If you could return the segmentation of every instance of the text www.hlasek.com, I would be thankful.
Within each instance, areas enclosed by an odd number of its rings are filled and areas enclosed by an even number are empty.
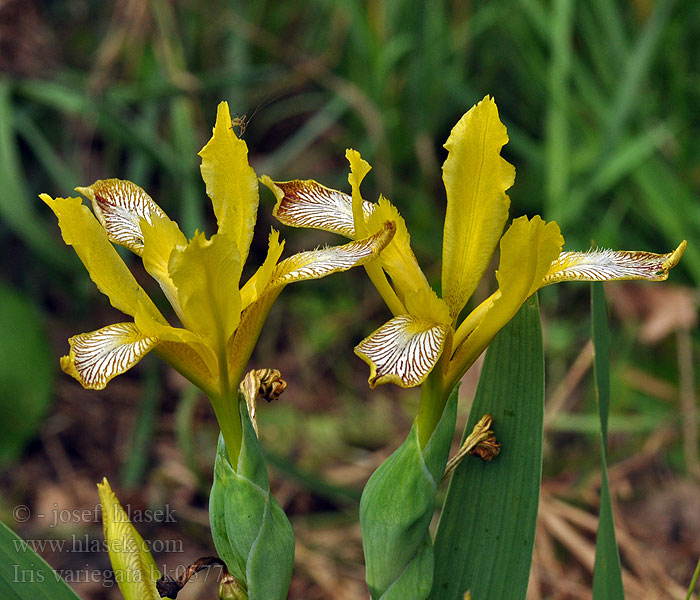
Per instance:
[[[114,540],[110,543],[106,540],[91,539],[88,534],[80,537],[73,533],[69,539],[13,539],[15,552],[19,553],[29,549],[41,554],[46,552],[57,553],[69,552],[78,553],[107,552],[111,550],[119,552],[135,550],[137,548],[131,548],[120,540]],[[159,553],[183,553],[183,545],[182,540],[159,540],[144,540],[142,550]]]

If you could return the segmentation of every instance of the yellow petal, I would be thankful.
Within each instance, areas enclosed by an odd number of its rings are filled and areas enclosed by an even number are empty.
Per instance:
[[[69,339],[70,347],[69,355],[61,357],[61,368],[80,382],[85,389],[103,389],[111,379],[129,369],[158,344],[158,338],[144,335],[134,323],[119,323],[88,333],[77,335]]]
[[[367,224],[369,232],[378,231],[387,220],[396,223],[396,235],[380,255],[380,263],[390,277],[399,298],[404,301],[406,295],[418,290],[426,291],[430,289],[428,282],[415,257],[410,245],[410,237],[404,220],[396,208],[382,195],[376,208],[370,217]]]
[[[406,306],[408,313],[414,316],[431,320],[443,324],[449,325],[451,322],[451,317],[449,308],[445,302],[428,286],[414,291],[406,296]]]
[[[104,535],[115,579],[125,600],[161,600],[156,588],[156,582],[161,576],[147,545],[131,523],[128,514],[124,511],[105,477],[101,484],[97,484],[101,504]]]
[[[272,230],[268,239],[268,252],[264,262],[258,269],[254,275],[248,280],[241,290],[241,307],[243,311],[251,304],[257,301],[271,280],[275,268],[284,248],[284,241],[279,241],[279,232]]]
[[[108,237],[112,242],[126,247],[138,255],[143,252],[143,238],[139,220],[144,219],[150,223],[152,215],[166,216],[162,210],[143,189],[130,181],[115,179],[97,180],[92,186],[75,188],[91,200],[94,212],[98,219],[105,229]]]
[[[677,264],[685,250],[687,243],[685,239],[673,252],[665,254],[658,254],[640,251],[623,251],[601,250],[586,252],[562,252],[550,267],[544,279],[543,285],[566,281],[602,281],[640,279],[652,281],[663,281],[667,279],[669,270]]]
[[[366,175],[371,169],[369,163],[362,158],[359,152],[353,149],[346,149],[346,157],[350,164],[351,171],[347,178],[352,190],[352,208],[353,220],[355,227],[356,237],[365,237],[368,233],[365,223],[364,213],[363,209],[364,203],[360,191],[360,185]]]
[[[53,198],[43,193],[40,198],[56,213],[65,243],[72,246],[88,271],[89,275],[101,292],[108,296],[112,306],[133,317],[141,306],[145,307],[149,315],[162,322],[166,322],[153,303],[137,282],[108,239],[104,229],[87,207],[83,205],[80,198]]]
[[[447,196],[447,204],[443,240],[442,295],[449,305],[455,319],[472,294],[485,271],[498,243],[507,220],[510,201],[505,191],[514,184],[515,168],[500,156],[501,148],[508,140],[505,126],[500,121],[496,103],[487,95],[483,100],[469,110],[454,127],[445,145],[449,154],[443,166],[443,179]]]
[[[496,274],[499,286],[498,292],[493,296],[493,300],[484,312],[484,316],[465,341],[458,346],[451,360],[449,371],[449,389],[458,381],[466,370],[483,351],[497,333],[516,313],[525,301],[540,288],[550,265],[559,254],[564,241],[556,222],[545,223],[538,215],[531,220],[524,216],[515,220],[502,238],[500,246],[501,254],[499,268]],[[461,337],[459,328],[455,336],[455,345]]]
[[[216,234],[208,241],[202,232],[196,234],[187,246],[174,249],[171,255],[169,266],[169,272],[176,289],[183,316],[183,323],[186,328],[201,335],[213,348],[223,348],[239,323],[241,307],[240,293],[238,288],[241,272],[241,261],[236,247],[230,237],[223,233]]]
[[[248,151],[246,143],[235,135],[227,102],[222,102],[218,105],[216,122],[211,139],[199,153],[202,159],[201,170],[207,193],[211,199],[218,224],[219,231],[229,235],[239,252],[241,264],[245,264],[252,239],[259,199],[257,176],[248,163]]]
[[[142,258],[145,269],[159,284],[163,292],[181,321],[183,317],[175,286],[170,276],[168,268],[170,258],[174,248],[186,246],[187,240],[175,222],[164,216],[153,216],[150,222],[142,221],[141,229],[143,236],[143,249]]]
[[[371,369],[369,383],[371,387],[391,382],[405,388],[416,386],[422,383],[438,361],[443,350],[449,326],[424,318],[406,314],[393,318],[356,346],[355,353],[369,364]]]
[[[279,221],[288,226],[318,229],[336,233],[352,239],[356,237],[352,208],[352,197],[339,191],[328,188],[312,180],[297,180],[285,182],[274,182],[267,176],[263,176],[260,181],[273,191],[277,199],[273,214]],[[374,210],[376,205],[363,200],[362,205],[365,220]]]

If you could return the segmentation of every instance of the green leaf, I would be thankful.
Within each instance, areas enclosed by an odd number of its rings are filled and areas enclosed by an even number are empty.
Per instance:
[[[0,347],[0,412],[3,416],[3,434],[0,438],[0,464],[11,462],[19,457],[25,445],[35,434],[49,406],[53,374],[53,360],[43,325],[43,316],[30,299],[5,286],[0,284],[0,329],[2,336]]]
[[[415,421],[404,443],[373,473],[365,487],[360,504],[360,519],[366,566],[366,579],[373,599],[389,600],[422,599],[429,595],[433,570],[433,550],[428,528],[434,513],[435,497],[446,463],[455,427],[457,399],[457,388],[451,394],[441,418],[426,446],[421,450]]]
[[[493,598],[524,599],[526,595],[534,540],[541,477],[544,391],[544,362],[538,302],[535,296],[526,302],[510,323],[503,328],[489,347],[465,433],[465,438],[484,414],[491,414],[496,438],[501,444],[501,452],[492,462],[484,462],[469,456],[459,465],[452,476],[435,539],[435,571],[431,598],[435,600],[462,599],[465,592],[470,589],[473,600],[488,600]]]
[[[591,285],[592,295],[592,332],[594,348],[594,373],[601,434],[601,459],[602,467],[601,498],[593,578],[593,599],[598,600],[616,600],[624,597],[624,593],[620,560],[616,540],[611,498],[607,474],[607,437],[610,394],[609,333],[607,323],[607,312],[603,284],[595,283]]]
[[[33,551],[29,545],[5,525],[0,522],[0,597],[4,600],[75,600],[79,598],[51,567],[37,554]]]
[[[222,436],[220,436],[215,463],[214,480],[210,496],[210,520],[212,535],[219,556],[224,560],[231,574],[246,587],[249,600],[284,600],[287,596],[294,559],[294,535],[290,524],[284,512],[270,492],[268,475],[259,442],[249,418],[245,402],[240,400],[239,406],[243,427],[242,444],[236,468],[231,465]]]

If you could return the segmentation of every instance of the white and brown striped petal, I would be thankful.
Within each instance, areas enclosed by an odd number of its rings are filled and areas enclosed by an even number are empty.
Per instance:
[[[543,281],[542,286],[563,281],[601,281],[643,279],[651,281],[662,281],[667,279],[669,270],[679,262],[687,244],[684,240],[675,251],[665,254],[658,254],[640,251],[626,251],[598,250],[587,252],[562,252],[558,258],[552,263]]]
[[[272,190],[278,200],[273,212],[274,216],[282,223],[289,226],[319,229],[339,234],[352,239],[356,237],[352,208],[352,200],[350,195],[326,187],[312,180],[296,180],[285,182],[274,182],[267,176],[263,176],[260,181]],[[363,201],[363,211],[366,220],[376,207],[373,203]]]
[[[267,288],[276,287],[297,281],[320,278],[336,272],[344,271],[377,258],[382,249],[391,241],[395,232],[395,226],[393,222],[387,221],[381,230],[369,237],[342,245],[309,251],[299,253],[284,260],[277,266],[271,282]]]
[[[391,382],[405,388],[413,387],[422,383],[438,361],[443,350],[449,326],[424,318],[405,314],[393,318],[356,346],[355,353],[368,363],[371,369],[369,383],[372,388],[377,385]]]
[[[70,347],[70,355],[61,357],[61,368],[80,382],[85,389],[103,389],[111,379],[129,369],[159,343],[158,338],[143,335],[134,323],[117,323],[92,332],[78,335],[69,339]]]
[[[105,229],[111,242],[124,246],[139,256],[143,253],[144,240],[141,232],[140,223],[141,217],[152,224],[151,215],[166,216],[164,212],[142,188],[127,180],[109,179],[97,181],[90,186],[75,188],[91,200],[95,214]]]

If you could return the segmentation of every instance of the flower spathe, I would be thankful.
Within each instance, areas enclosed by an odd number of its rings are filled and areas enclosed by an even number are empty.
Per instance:
[[[107,296],[113,306],[134,319],[70,338],[70,353],[61,359],[61,368],[89,389],[102,389],[114,377],[129,369],[152,350],[208,394],[219,417],[224,410],[238,420],[237,387],[270,307],[285,285],[297,281],[318,278],[374,260],[395,233],[393,223],[386,223],[373,234],[344,245],[299,253],[280,261],[284,245],[276,231],[270,232],[267,258],[248,281],[240,285],[241,274],[251,244],[259,200],[257,176],[248,163],[247,146],[233,131],[227,102],[220,103],[212,137],[200,153],[202,176],[216,216],[218,231],[209,238],[199,231],[189,240],[145,191],[132,182],[115,179],[102,180],[77,190],[91,200],[93,212],[78,198],[54,198],[42,193],[41,198],[57,215],[64,241],[75,250],[98,288]],[[120,244],[142,258],[145,270],[157,281],[182,326],[171,326],[131,273],[112,244]],[[234,440],[228,439],[229,449],[236,446]],[[225,438],[228,432],[220,419]]]
[[[274,182],[265,176],[260,180],[273,190],[278,200],[273,213],[285,225],[319,228],[352,238],[378,231],[385,218],[396,223],[396,234],[375,263],[366,267],[371,279],[395,316],[358,345],[354,351],[370,365],[370,386],[391,382],[406,388],[420,385],[432,372],[433,385],[441,389],[429,392],[444,398],[494,337],[532,294],[545,285],[567,280],[596,281],[627,279],[664,280],[680,259],[686,244],[685,240],[671,253],[595,251],[587,252],[562,252],[563,238],[556,222],[547,223],[538,216],[516,218],[505,231],[510,201],[506,191],[514,184],[515,168],[499,155],[508,138],[493,99],[487,96],[459,119],[445,144],[448,154],[442,169],[447,198],[442,257],[442,299],[430,287],[411,250],[408,231],[396,208],[382,196],[376,204],[363,200],[358,187],[370,168],[355,150],[348,150],[350,195],[327,188],[313,181]],[[499,245],[498,290],[460,321],[460,314],[475,290]],[[442,407],[429,419],[434,426]],[[420,435],[423,443],[432,429]]]

